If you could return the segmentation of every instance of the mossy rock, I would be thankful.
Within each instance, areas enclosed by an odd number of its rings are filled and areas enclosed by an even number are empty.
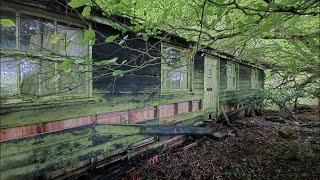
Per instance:
[[[295,134],[295,130],[291,128],[287,127],[282,127],[278,132],[279,136],[286,138],[288,138],[294,135]]]

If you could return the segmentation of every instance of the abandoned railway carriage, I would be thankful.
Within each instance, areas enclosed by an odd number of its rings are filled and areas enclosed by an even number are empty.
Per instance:
[[[195,130],[189,127],[206,118],[217,118],[222,109],[230,111],[243,105],[251,92],[263,87],[264,70],[233,60],[232,56],[212,50],[197,53],[193,58],[188,47],[193,43],[165,32],[146,39],[125,29],[128,19],[120,17],[116,19],[103,17],[96,12],[84,21],[73,11],[60,4],[43,1],[1,1],[1,19],[10,19],[15,22],[15,27],[1,27],[1,179],[31,178],[38,176],[46,178],[62,177],[70,172],[91,167],[99,167],[119,159],[123,159],[136,155],[149,149],[156,148],[174,141],[179,138],[158,136],[171,130],[161,125],[174,125],[176,134],[188,134]],[[89,25],[96,31],[95,44],[83,42],[84,35]]]

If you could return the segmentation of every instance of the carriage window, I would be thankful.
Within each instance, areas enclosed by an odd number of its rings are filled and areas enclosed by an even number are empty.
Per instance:
[[[39,78],[40,71],[39,61],[30,59],[21,59],[20,62],[21,82],[20,87],[20,91],[22,95],[31,95],[29,96],[39,95],[39,88],[40,82],[39,84],[40,79]]]
[[[63,70],[59,69],[60,59],[58,60],[50,56],[44,56],[40,59],[23,56],[10,55],[11,51],[8,55],[2,54],[0,58],[1,76],[1,97],[8,99],[26,100],[30,97],[36,96],[40,98],[43,96],[54,95],[62,95],[71,93],[77,97],[83,97],[87,92],[86,76],[87,74],[85,65],[74,64],[74,68],[70,70]],[[0,26],[1,44],[1,49],[15,50],[49,54],[54,54],[71,57],[83,57],[89,54],[89,50],[88,45],[81,45],[80,41],[84,38],[84,29],[79,27],[73,26],[59,22],[59,19],[51,20],[20,13],[20,16],[16,16],[17,12],[5,11],[1,11],[0,18],[10,19],[16,22],[16,17],[20,23],[13,27],[9,28]],[[64,45],[67,45],[63,48],[60,48]]]
[[[0,48],[3,49],[16,49],[16,30],[15,26],[11,27],[5,27],[1,25],[0,26]],[[0,19],[11,19],[15,23],[16,15],[14,12],[6,11],[1,10],[0,17]]]
[[[84,33],[83,29],[66,24],[60,22],[57,26],[57,34],[61,35],[61,40],[59,40],[58,47],[58,54],[68,56],[78,56],[82,57],[88,53],[88,46],[84,45],[81,45],[80,41],[84,38]]]
[[[161,68],[162,72],[162,91],[175,91],[188,90],[188,58],[181,55],[180,49],[169,47],[163,46],[163,55]]]
[[[75,65],[72,70],[72,72],[68,73],[62,71],[58,71],[59,75],[60,73],[59,90],[60,92],[71,93],[84,93],[86,89],[85,86],[86,79],[85,78],[85,74],[78,69],[82,69]]]
[[[258,88],[259,87],[258,74],[258,70],[256,69],[251,69],[251,88],[254,89]]]
[[[24,51],[29,51],[47,53],[56,54],[66,56],[83,57],[87,55],[89,50],[88,45],[84,45],[79,42],[84,38],[84,29],[79,27],[74,26],[69,24],[62,23],[58,21],[56,24],[54,20],[46,19],[28,15],[22,14],[20,16],[20,24],[9,28],[1,26],[1,49],[16,49],[17,45],[16,38],[16,33],[17,27],[19,30],[19,50]],[[1,12],[1,18],[13,20],[15,23],[16,16],[14,12],[7,11],[3,11],[4,13]]]
[[[55,48],[53,43],[51,43],[53,36],[54,38],[55,30],[55,26],[53,21],[31,16],[21,14],[20,33],[20,50],[25,51],[47,52],[55,53]]]
[[[7,58],[1,57],[0,65],[1,73],[1,97],[13,96],[17,94],[18,92],[18,81],[17,70],[18,65],[17,61],[13,58]]]
[[[55,81],[54,80],[55,76],[56,78],[56,62],[46,60],[48,61],[42,61],[41,64],[41,76],[40,74],[41,82],[40,81],[41,86],[40,86],[42,89],[42,94],[47,94],[45,95],[55,94],[53,93],[57,92],[57,86]]]
[[[236,90],[237,88],[237,76],[236,65],[232,63],[228,63],[227,68],[227,90]]]

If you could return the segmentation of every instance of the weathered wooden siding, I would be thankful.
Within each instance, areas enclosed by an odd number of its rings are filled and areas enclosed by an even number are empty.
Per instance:
[[[29,137],[25,137],[19,139],[1,142],[1,179],[16,179],[29,178],[46,175],[50,172],[67,167],[71,168],[80,164],[84,166],[91,163],[92,158],[102,155],[109,157],[128,150],[132,148],[134,144],[150,137],[145,135],[134,135],[128,136],[128,134],[140,134],[135,128],[117,126],[113,124],[139,123],[144,122],[150,124],[158,124],[159,120],[166,124],[175,124],[183,126],[187,125],[191,125],[201,120],[202,111],[199,108],[199,101],[184,102],[139,109],[95,115],[79,119],[64,120],[52,122],[42,125],[43,131],[34,136],[29,133]],[[2,136],[5,132],[1,130],[1,140],[6,140],[7,136]],[[100,123],[112,123],[109,125],[95,126]],[[75,124],[82,127],[74,127]],[[155,117],[159,116],[158,121]],[[88,122],[90,123],[84,126]]]
[[[101,33],[97,35],[96,41],[96,45],[93,46],[93,58],[95,62],[117,58],[117,63],[121,66],[116,68],[116,69],[125,71],[135,69],[137,69],[126,74],[122,77],[116,77],[112,76],[112,72],[98,66],[93,66],[93,89],[100,93],[111,94],[124,93],[128,94],[137,93],[146,93],[150,92],[155,93],[159,92],[160,88],[161,62],[161,52],[160,41],[153,39],[149,39],[148,41],[144,41],[135,35],[130,33],[124,34],[120,31],[118,31],[108,26],[104,25],[95,24],[95,29]],[[121,35],[116,41],[120,41],[122,38],[127,37],[125,42],[121,45],[114,43],[105,43],[105,38],[112,35]],[[148,63],[151,59],[153,61]],[[155,57],[154,61],[152,57]]]
[[[135,143],[146,138],[147,137],[142,135],[130,136],[116,136],[108,135],[106,131],[115,130],[121,132],[125,130],[114,127],[108,128],[95,128],[92,126],[84,126],[86,127],[77,128],[56,133],[44,134],[36,137],[10,141],[1,144],[1,179],[26,179],[38,176],[42,176],[49,172],[71,166],[77,165],[79,162],[88,160],[99,155],[106,154],[111,156],[124,151]],[[126,129],[128,132],[130,129]]]
[[[194,66],[193,83],[193,90],[195,93],[204,94],[204,55],[201,56],[200,52],[195,55],[194,62]]]
[[[96,62],[117,57],[119,65],[128,61],[130,66],[138,66],[143,64],[151,58],[134,50],[146,51],[155,57],[159,57],[150,65],[116,78],[111,75],[112,71],[108,72],[98,67],[93,68],[93,80],[94,96],[99,97],[100,102],[91,102],[73,105],[46,108],[37,104],[29,110],[8,112],[1,114],[0,135],[1,144],[0,179],[26,179],[38,176],[46,176],[50,172],[68,167],[69,171],[77,167],[89,165],[99,156],[109,157],[121,153],[127,153],[133,148],[134,144],[151,137],[143,135],[129,135],[123,134],[114,135],[111,133],[122,133],[138,132],[133,128],[122,128],[114,124],[134,124],[138,123],[159,124],[176,124],[182,126],[192,125],[202,120],[203,84],[203,74],[204,70],[203,57],[198,53],[194,59],[194,70],[192,74],[192,93],[159,94],[161,73],[160,59],[160,43],[155,39],[151,39],[146,42],[139,40],[130,40],[134,35],[129,33],[125,34],[108,26],[92,23],[93,28],[101,32],[103,36],[97,33],[97,43],[93,48],[93,57]],[[230,92],[226,90],[226,72],[225,68],[226,60],[221,60],[220,85],[220,103],[229,104],[236,103],[249,92],[251,80],[250,70],[249,66],[240,65],[239,90]],[[129,35],[124,45],[128,48],[112,43],[104,43],[105,36],[121,34],[120,38]],[[186,46],[187,42],[176,37],[175,43]],[[130,70],[129,66],[123,66],[119,70]],[[110,125],[97,126],[98,123],[105,123]],[[173,39],[167,39],[170,43]]]
[[[238,73],[238,77],[237,88],[236,90],[228,90],[227,87],[227,65],[228,61],[224,59],[220,59],[220,105],[234,105],[243,103],[248,95],[255,90],[251,88],[251,69],[255,67],[253,67],[241,64],[236,64],[236,73]],[[259,73],[259,75],[260,87],[263,83],[262,82],[263,74]],[[260,72],[264,72],[261,69]]]

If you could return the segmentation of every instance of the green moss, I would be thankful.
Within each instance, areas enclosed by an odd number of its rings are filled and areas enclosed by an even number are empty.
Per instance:
[[[9,156],[13,156],[19,153],[32,151],[36,146],[38,150],[43,149],[45,149],[51,146],[57,146],[61,143],[64,142],[66,143],[76,141],[76,140],[86,138],[92,136],[93,132],[93,130],[88,126],[85,127],[77,128],[65,131],[58,132],[56,133],[52,133],[41,135],[35,137],[31,137],[17,140],[9,141],[1,143],[1,157]]]
[[[201,111],[195,111],[197,112],[192,112],[184,113],[180,115],[172,117],[160,118],[160,124],[175,124],[189,119],[193,119],[202,115],[204,113]]]
[[[131,148],[132,145],[149,137],[145,135],[136,135],[126,136],[129,134],[139,134],[140,130],[139,126],[117,125],[99,125],[97,126],[87,126],[59,132],[46,134],[35,137],[31,137],[19,140],[10,141],[1,143],[1,164],[5,164],[1,168],[1,178],[6,179],[17,179],[29,177],[31,178],[38,175],[38,172],[46,172],[77,165],[80,162],[100,155],[111,156]],[[199,121],[201,115],[201,111],[196,113],[187,113],[175,117],[177,120],[173,122],[181,126],[192,124]],[[148,122],[155,125],[156,121],[155,121]]]
[[[28,177],[37,176],[39,172],[43,172],[56,170],[65,167],[69,166],[73,166],[80,162],[102,154],[110,156],[114,155],[120,152],[126,150],[130,146],[137,142],[142,140],[146,138],[146,136],[140,135],[134,136],[127,136],[111,141],[105,142],[96,146],[91,146],[86,148],[78,149],[70,153],[61,153],[56,155],[48,153],[44,156],[51,157],[51,158],[35,163],[15,169],[11,169],[7,171],[3,171],[1,174],[1,179],[14,179],[19,178],[17,179]],[[35,154],[35,156],[41,156],[45,155],[41,153],[39,154]]]
[[[103,125],[101,126],[97,126],[95,130],[100,134],[102,134],[107,135],[105,134],[114,135],[126,135],[139,134],[140,129],[134,126],[118,125]]]
[[[144,101],[143,100],[145,95],[141,97],[137,96],[122,95],[118,97],[112,97],[102,102],[82,104],[83,105],[78,105],[62,107],[48,108],[32,110],[15,112],[10,113],[1,115],[1,129],[5,128],[14,127],[25,125],[35,124],[53,121],[82,117],[93,115],[100,114],[117,111],[156,106],[162,104],[167,104],[177,102],[182,102],[190,100],[198,100],[202,98],[202,95],[160,95],[155,97],[151,97]]]

